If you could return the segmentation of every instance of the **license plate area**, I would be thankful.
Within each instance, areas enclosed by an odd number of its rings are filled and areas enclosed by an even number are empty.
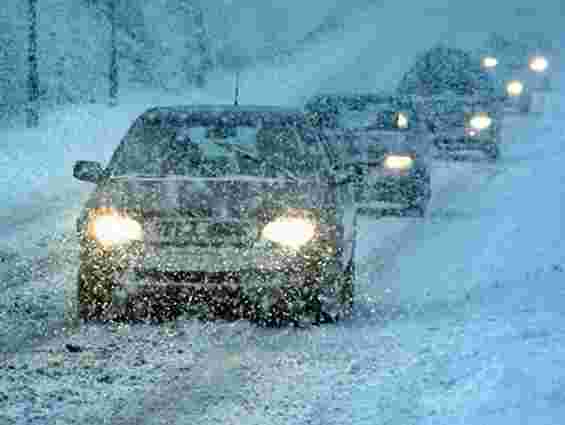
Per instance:
[[[150,226],[152,230],[152,235],[147,242],[164,246],[188,247],[190,246],[203,247],[220,247],[224,246],[241,247],[249,247],[257,240],[258,234],[257,224],[238,221],[202,221],[175,219],[161,219]]]
[[[373,185],[384,178],[392,178],[405,176],[409,174],[409,170],[400,170],[388,169],[383,166],[375,166],[369,168],[368,177],[368,183]]]

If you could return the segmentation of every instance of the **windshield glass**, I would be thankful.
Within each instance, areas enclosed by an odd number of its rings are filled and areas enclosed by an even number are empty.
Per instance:
[[[146,124],[141,127],[133,128],[112,157],[108,169],[110,175],[143,175],[154,176],[181,175],[197,177],[218,177],[232,175],[247,175],[264,177],[299,176],[309,176],[317,173],[327,160],[312,138],[305,135],[303,131],[293,127],[261,128],[241,126],[235,127],[193,127],[180,124]]]
[[[390,130],[398,130],[398,127],[395,125],[396,111],[392,110],[389,105],[383,104],[372,104],[368,103],[361,108],[350,108],[342,107],[340,111],[338,122],[340,127],[345,128],[355,128],[373,126],[383,129]]]

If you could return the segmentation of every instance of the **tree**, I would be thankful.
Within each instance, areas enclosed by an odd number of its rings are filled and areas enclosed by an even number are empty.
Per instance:
[[[110,0],[109,7],[109,18],[111,27],[110,48],[109,84],[109,102],[110,106],[115,106],[117,103],[119,80],[118,69],[118,65],[116,31],[116,0]]]
[[[28,7],[28,92],[27,117],[27,127],[30,128],[37,127],[39,123],[39,82],[38,67],[37,44],[37,0],[29,0]]]
[[[496,89],[488,74],[481,68],[480,63],[471,54],[464,50],[442,46],[441,45],[432,48],[418,56],[414,64],[404,75],[397,89],[400,94],[413,94],[421,96],[432,96],[445,94],[449,92],[459,95],[476,95],[491,96],[495,94]]]
[[[212,63],[208,38],[206,31],[203,14],[200,7],[194,7],[194,21],[195,29],[194,33],[196,45],[196,50],[199,60],[195,70],[194,69],[195,76],[194,80],[197,87],[204,87],[206,75],[212,68]]]

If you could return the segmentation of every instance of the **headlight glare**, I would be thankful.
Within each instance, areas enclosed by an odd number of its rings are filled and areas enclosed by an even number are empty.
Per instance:
[[[395,121],[395,125],[400,129],[404,129],[408,127],[408,117],[404,114],[400,112],[396,115]]]
[[[498,61],[495,57],[489,56],[482,58],[482,66],[485,68],[494,68],[498,65]]]
[[[545,57],[541,56],[536,56],[530,60],[529,66],[532,71],[540,73],[545,71],[549,65],[547,60]]]
[[[475,130],[479,130],[477,131],[483,130],[491,126],[492,122],[492,119],[486,114],[478,114],[473,116],[470,120],[470,126]]]
[[[385,168],[392,170],[407,170],[411,168],[413,164],[413,160],[410,156],[404,155],[388,155],[385,157],[384,164]]]
[[[315,237],[315,227],[314,223],[304,218],[296,217],[281,217],[267,224],[263,230],[262,235],[263,239],[297,250]]]
[[[507,85],[506,88],[508,95],[513,96],[518,96],[522,94],[524,87],[523,83],[522,82],[517,80],[512,80],[514,81],[510,81]]]
[[[113,211],[102,214],[95,215],[89,223],[89,235],[94,238],[104,247],[110,247],[124,244],[133,241],[143,240],[143,233],[142,226],[135,220],[131,218]]]

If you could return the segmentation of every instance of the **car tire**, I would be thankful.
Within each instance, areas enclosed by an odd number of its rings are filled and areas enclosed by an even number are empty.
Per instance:
[[[316,302],[317,297],[315,291],[312,291],[312,296],[307,297],[303,291],[303,288],[287,287],[264,287],[251,291],[245,292],[243,303],[247,308],[243,317],[247,319],[251,322],[263,327],[281,327],[293,324],[298,324],[304,321],[304,316],[309,309],[312,313],[312,317],[315,317],[318,310]],[[297,311],[293,308],[299,303],[303,303],[303,308]]]
[[[347,318],[351,316],[354,304],[354,293],[356,274],[356,268],[355,264],[353,260],[351,260],[343,273],[342,277],[343,281],[341,288],[340,295],[341,299],[342,309],[338,318],[339,319]]]
[[[404,210],[402,215],[406,217],[416,217],[421,218],[425,217],[426,212],[431,198],[431,175],[426,171],[421,177],[424,182],[424,187],[418,195],[416,195],[409,207]]]
[[[86,322],[89,321],[98,321],[109,317],[109,312],[112,305],[112,284],[111,280],[108,276],[104,276],[104,272],[100,270],[95,270],[81,264],[77,278],[77,301],[79,318]]]
[[[329,296],[335,298],[335,302],[339,306],[331,310],[325,309],[326,305],[321,300],[318,304],[318,307],[316,324],[336,323],[342,320],[346,320],[352,316],[354,304],[354,291],[356,275],[356,268],[353,260],[350,261],[344,271],[337,272],[333,279],[338,283],[333,287],[335,292]],[[321,291],[320,296],[324,296]]]
[[[527,100],[522,101],[519,106],[519,112],[522,114],[529,114],[531,111],[531,102],[532,104],[531,98],[527,98]]]
[[[489,160],[494,161],[498,160],[500,156],[500,149],[497,142],[493,142],[491,143],[490,143],[484,148],[484,152]]]

